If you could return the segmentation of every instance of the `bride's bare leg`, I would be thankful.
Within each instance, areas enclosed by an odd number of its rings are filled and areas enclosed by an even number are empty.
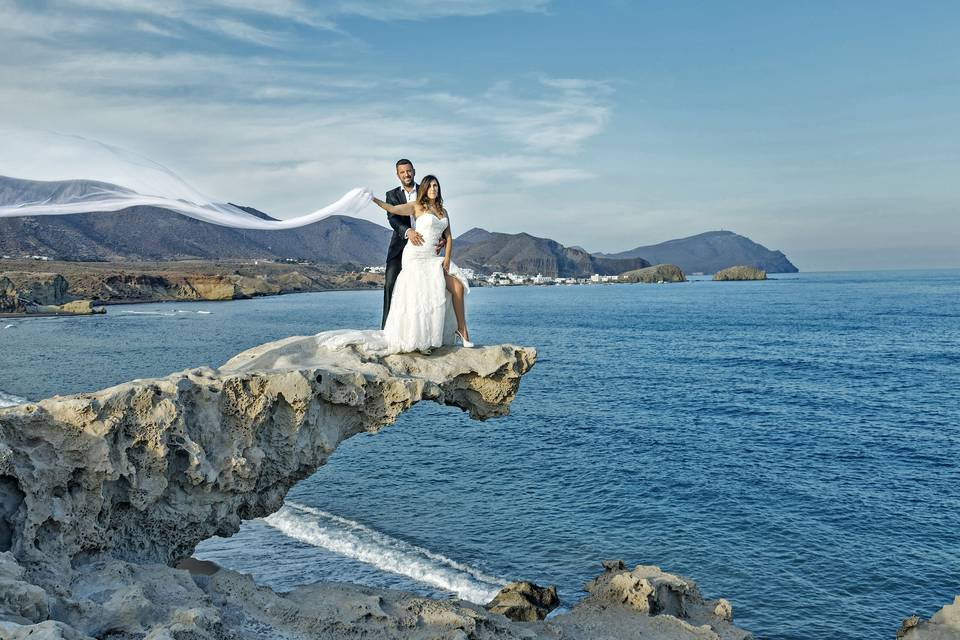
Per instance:
[[[448,274],[445,274],[446,286],[447,290],[451,292],[453,306],[458,326],[458,330],[464,339],[469,341],[469,334],[466,323],[465,317],[464,294],[464,287],[460,280]]]

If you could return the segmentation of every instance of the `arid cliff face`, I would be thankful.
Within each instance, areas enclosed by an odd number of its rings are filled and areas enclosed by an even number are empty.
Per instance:
[[[353,289],[378,288],[382,286],[382,274],[360,272],[306,264],[258,263],[208,263],[186,262],[152,263],[104,263],[12,261],[0,263],[0,313],[15,314],[60,313],[90,313],[97,305],[126,302],[198,301],[220,301],[290,293]],[[36,270],[38,264],[44,271]]]

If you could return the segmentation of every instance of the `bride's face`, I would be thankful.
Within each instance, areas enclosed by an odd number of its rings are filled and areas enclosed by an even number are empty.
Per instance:
[[[428,187],[427,191],[427,195],[431,200],[435,200],[439,193],[439,184],[435,181],[431,181]]]

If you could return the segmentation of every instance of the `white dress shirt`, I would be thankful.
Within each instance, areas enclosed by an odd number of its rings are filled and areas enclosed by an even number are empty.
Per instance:
[[[406,203],[409,203],[415,200],[416,198],[418,188],[418,184],[414,183],[412,190],[408,192],[405,187],[401,183],[401,191],[406,199]]]

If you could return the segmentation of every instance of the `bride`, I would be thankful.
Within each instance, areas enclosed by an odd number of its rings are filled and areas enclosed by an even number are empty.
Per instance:
[[[472,346],[465,318],[464,293],[470,289],[466,280],[451,261],[453,240],[447,213],[444,207],[439,180],[431,175],[421,180],[416,201],[401,205],[390,205],[375,197],[371,200],[391,215],[414,216],[414,229],[423,236],[424,242],[418,246],[409,241],[402,252],[402,268],[395,284],[390,310],[384,329],[385,337],[403,352],[418,350],[422,351],[443,345],[447,292],[450,293],[457,327],[455,335],[467,348]],[[446,252],[443,257],[436,255],[434,249],[442,235]]]
[[[414,216],[413,228],[424,237],[420,246],[407,242],[402,254],[402,267],[395,284],[388,316],[383,331],[338,330],[320,333],[316,337],[318,345],[330,349],[339,349],[349,345],[357,345],[365,352],[380,355],[418,351],[428,353],[434,348],[459,341],[466,347],[472,347],[465,318],[464,295],[470,290],[467,280],[451,260],[453,243],[447,211],[444,207],[439,181],[435,176],[427,176],[421,181],[415,201],[401,205],[390,205],[368,194],[372,201],[391,215]],[[445,254],[439,257],[435,250],[442,236],[444,240]],[[448,313],[448,307],[452,307],[453,314]],[[451,330],[455,320],[456,330]]]

